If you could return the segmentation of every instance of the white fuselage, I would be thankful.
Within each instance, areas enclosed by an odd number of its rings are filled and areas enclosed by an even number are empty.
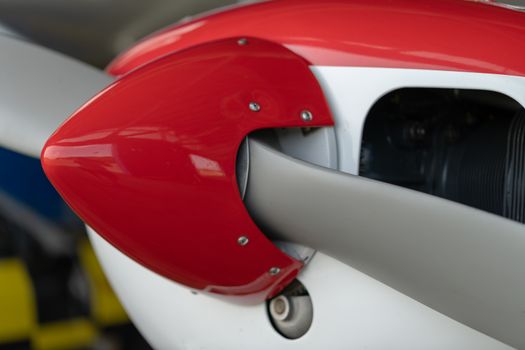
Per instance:
[[[313,324],[307,334],[296,340],[285,339],[272,328],[265,304],[250,306],[236,304],[212,295],[193,293],[189,288],[160,276],[126,256],[93,231],[88,229],[91,240],[110,281],[136,325],[156,349],[319,349],[325,347],[332,349],[502,349],[510,347],[438,312],[341,262],[319,251],[300,274],[298,278],[308,290],[312,299],[314,310]],[[335,139],[338,170],[357,175],[363,126],[370,108],[383,96],[396,89],[413,87],[428,88],[477,89],[499,92],[508,96],[525,106],[525,78],[502,75],[425,70],[339,67],[318,67],[311,67],[324,91],[335,119]]]

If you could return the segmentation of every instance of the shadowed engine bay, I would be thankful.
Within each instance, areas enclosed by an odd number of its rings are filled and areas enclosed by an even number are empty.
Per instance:
[[[369,112],[363,134],[359,175],[438,196],[524,223],[525,219],[525,110],[516,101],[499,93],[475,90],[406,88],[394,91],[381,98]]]

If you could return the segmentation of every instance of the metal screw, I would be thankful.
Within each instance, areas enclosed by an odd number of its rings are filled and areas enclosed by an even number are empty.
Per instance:
[[[301,119],[305,122],[309,122],[313,120],[313,114],[308,110],[303,110],[301,113]]]
[[[237,41],[238,45],[244,46],[245,45],[249,42],[248,41],[246,38],[242,38]]]
[[[259,104],[255,102],[250,102],[249,105],[249,109],[254,112],[256,112],[260,111],[261,108]]]
[[[416,128],[416,133],[417,137],[422,138],[426,136],[426,130],[423,126],[419,126],[421,127]]]
[[[248,244],[249,242],[249,241],[248,237],[244,236],[240,236],[242,237],[239,237],[237,242],[238,242],[239,245],[244,246]]]
[[[279,274],[280,272],[280,268],[276,267],[272,267],[269,271],[269,274],[273,276]]]
[[[424,125],[420,123],[416,122],[416,123],[411,124],[408,131],[409,133],[409,137],[414,141],[420,141],[424,140],[427,134],[427,131]]]

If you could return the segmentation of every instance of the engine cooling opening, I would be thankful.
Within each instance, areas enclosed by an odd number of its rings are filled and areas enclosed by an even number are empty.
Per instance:
[[[508,96],[495,92],[475,90],[420,88],[404,88],[389,93],[376,102],[367,117],[363,133],[359,174],[365,177],[416,190],[461,203],[517,221],[525,223],[525,109],[517,102]]]

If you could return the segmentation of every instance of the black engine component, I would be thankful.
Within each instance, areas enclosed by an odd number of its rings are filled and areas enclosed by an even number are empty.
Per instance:
[[[361,156],[360,175],[435,195],[525,223],[525,111],[518,103],[504,95],[484,91],[441,89],[401,89],[387,95],[377,102],[370,112],[365,125]]]
[[[514,118],[511,124],[508,136],[507,147],[505,182],[505,198],[503,208],[503,216],[525,223],[525,110],[522,109],[520,113]]]

